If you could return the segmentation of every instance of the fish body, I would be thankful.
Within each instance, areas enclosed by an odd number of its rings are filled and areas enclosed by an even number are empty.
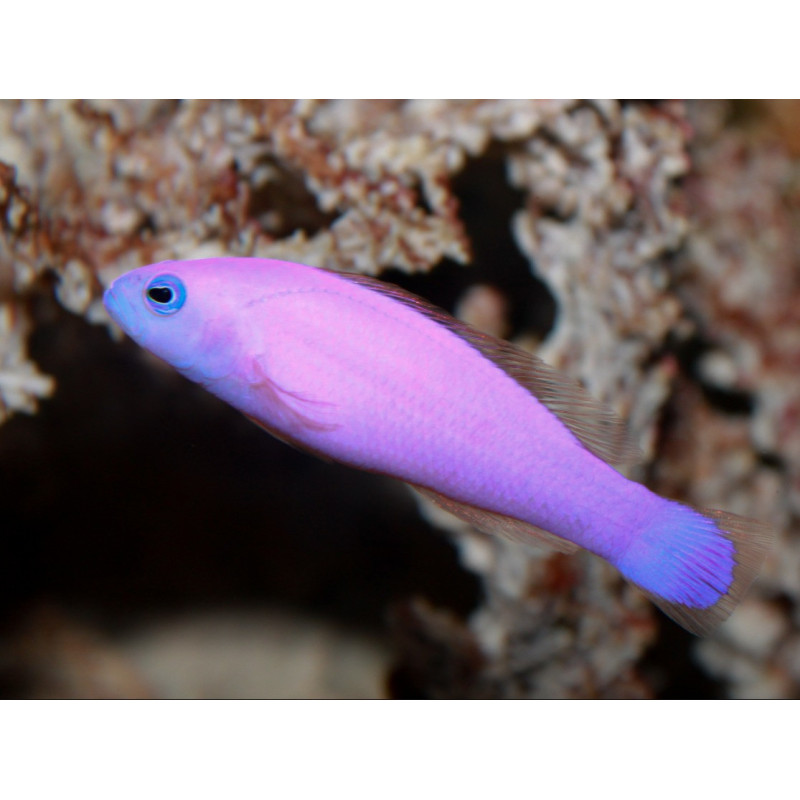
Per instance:
[[[282,439],[346,464],[403,479],[449,510],[483,528],[524,540],[543,540],[566,552],[580,546],[611,562],[686,628],[703,634],[726,616],[757,572],[771,534],[761,525],[719,512],[701,512],[659,497],[605,463],[629,459],[634,452],[617,421],[575,384],[520,350],[476,331],[401,290],[373,280],[292,263],[259,259],[218,258],[198,261],[157,263],[123,275],[106,291],[105,302],[112,317],[136,341]]]

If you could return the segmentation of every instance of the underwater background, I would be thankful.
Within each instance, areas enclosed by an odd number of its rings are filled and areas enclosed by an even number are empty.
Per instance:
[[[800,697],[800,171],[800,103],[793,101],[2,101],[0,109],[0,693],[4,697],[352,697],[501,698]],[[778,544],[739,610],[709,639],[696,639],[667,619],[605,563],[592,556],[541,553],[482,534],[418,499],[400,483],[313,459],[280,443],[121,336],[102,308],[102,291],[118,274],[153,261],[226,255],[273,257],[378,276],[418,293],[484,331],[513,340],[576,378],[625,418],[646,459],[629,474],[662,495],[763,520],[778,530]]]

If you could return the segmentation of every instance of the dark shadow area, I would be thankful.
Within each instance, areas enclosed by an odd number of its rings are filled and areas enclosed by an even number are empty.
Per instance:
[[[309,237],[331,225],[336,219],[336,213],[325,213],[319,209],[316,199],[306,186],[302,175],[269,158],[264,158],[260,163],[260,167],[269,172],[269,179],[255,188],[250,188],[247,215],[249,219],[254,219],[271,235],[277,238],[289,236],[302,229]]]
[[[554,325],[556,310],[555,300],[547,286],[532,273],[528,260],[521,252],[513,239],[511,226],[514,213],[524,206],[525,193],[515,189],[509,184],[506,175],[507,148],[494,144],[483,156],[468,161],[465,167],[453,180],[453,189],[459,201],[460,213],[472,246],[472,262],[467,266],[445,259],[430,273],[410,275],[402,270],[385,270],[380,277],[423,297],[452,313],[458,300],[471,285],[488,284],[498,289],[508,300],[509,307],[510,339],[525,332],[544,338]]]
[[[418,595],[463,615],[479,600],[478,580],[461,569],[448,539],[421,520],[410,491],[397,482],[312,458],[274,440],[228,406],[155,361],[131,342],[115,343],[104,328],[92,327],[61,309],[52,299],[39,299],[35,312],[40,321],[31,342],[32,357],[59,383],[54,398],[43,403],[37,417],[16,416],[0,429],[0,477],[4,511],[0,581],[0,605],[5,628],[30,604],[44,602],[76,610],[111,631],[125,625],[127,619],[196,607],[271,602],[318,614],[357,628],[382,631],[390,604]],[[0,694],[13,695],[13,686],[3,686],[0,674]]]
[[[685,374],[701,388],[705,399],[712,407],[727,414],[738,415],[750,415],[754,409],[754,400],[750,392],[729,388],[724,388],[710,383],[705,379],[700,369],[700,363],[703,357],[716,348],[714,342],[698,334],[674,345],[674,352]]]
[[[723,699],[725,696],[723,684],[710,677],[697,665],[692,652],[699,639],[659,613],[661,624],[659,634],[653,646],[647,650],[639,665],[640,673],[654,689],[659,699]]]

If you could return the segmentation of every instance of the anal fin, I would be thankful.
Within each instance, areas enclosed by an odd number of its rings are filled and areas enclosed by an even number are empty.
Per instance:
[[[579,549],[577,545],[556,535],[521,520],[457,501],[433,490],[414,484],[408,484],[416,491],[456,517],[489,534],[499,535],[512,541],[530,546],[542,546],[563,553],[574,553]]]

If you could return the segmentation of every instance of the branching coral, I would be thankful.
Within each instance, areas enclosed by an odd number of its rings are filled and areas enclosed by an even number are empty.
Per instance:
[[[54,388],[52,379],[41,374],[27,355],[27,338],[29,327],[23,304],[16,295],[29,284],[36,269],[36,237],[37,222],[35,210],[15,182],[15,170],[0,161],[0,424],[12,413],[18,411],[33,413],[37,407],[37,399],[49,396]]]
[[[797,521],[800,508],[800,381],[800,347],[798,201],[798,165],[785,143],[764,127],[727,130],[724,123],[730,107],[719,102],[693,105],[692,121],[697,133],[692,152],[694,168],[686,186],[694,230],[676,263],[676,293],[696,327],[700,343],[694,356],[694,382],[683,381],[671,401],[673,424],[667,432],[656,470],[659,486],[703,505],[720,507],[771,522],[784,533],[761,578],[733,619],[723,627],[719,638],[699,645],[699,654],[710,672],[729,681],[734,695],[791,697],[800,694],[800,635],[795,628],[800,597],[800,545]]]
[[[92,322],[108,322],[99,295],[110,279],[129,268],[164,259],[229,254],[284,258],[339,269],[378,274],[390,267],[425,273],[444,260],[469,263],[473,233],[464,223],[452,182],[468,163],[491,153],[504,161],[508,183],[523,198],[511,224],[515,243],[556,299],[556,324],[538,354],[573,375],[626,417],[652,468],[646,476],[665,494],[766,519],[783,528],[795,523],[800,501],[797,372],[796,166],[784,148],[722,129],[723,105],[664,104],[560,101],[106,102],[2,102],[0,115],[0,420],[13,411],[28,411],[54,387],[26,357],[27,295],[53,275],[58,302]],[[657,630],[650,606],[609,567],[587,555],[567,559],[488,539],[424,505],[424,512],[453,536],[465,565],[483,578],[485,603],[464,623],[421,603],[396,616],[399,657],[414,681],[436,696],[643,696],[653,691],[636,668]],[[733,693],[798,694],[800,644],[790,614],[773,600],[784,596],[793,610],[800,601],[800,547],[788,537],[746,610],[699,652],[709,672],[733,682]],[[503,297],[486,285],[462,299],[461,313],[497,331],[505,329]],[[708,399],[714,393],[746,399],[744,412],[733,418]],[[438,666],[450,656],[450,686]],[[754,638],[753,625],[771,634]]]

